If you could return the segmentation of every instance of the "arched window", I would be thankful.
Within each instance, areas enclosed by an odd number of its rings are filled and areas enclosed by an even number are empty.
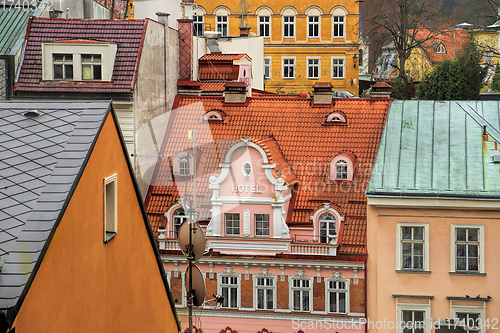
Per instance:
[[[227,7],[223,6],[218,6],[214,11],[214,12],[216,16],[216,31],[220,32],[222,37],[228,36],[229,33],[228,28],[228,20],[230,13],[229,9]]]
[[[329,213],[323,213],[319,218],[319,229],[320,243],[330,243],[331,240],[337,235],[336,228],[336,220],[333,214]]]
[[[204,34],[205,29],[204,24],[204,17],[206,14],[205,10],[199,6],[197,6],[193,16],[193,35],[196,36],[201,36],[201,38]]]
[[[348,169],[347,162],[344,160],[341,160],[337,161],[335,166],[336,168],[336,175],[335,179],[340,180],[346,180],[348,179],[347,174],[348,176]]]
[[[258,30],[259,35],[265,38],[270,38],[271,34],[271,21],[272,11],[269,7],[263,6],[256,11],[256,15],[258,16],[258,22],[259,32]]]
[[[319,38],[320,36],[321,17],[322,13],[321,8],[316,6],[311,6],[306,10],[306,14],[308,18],[307,20],[307,24],[308,38]]]
[[[346,10],[342,7],[336,7],[332,12],[332,37],[335,38],[344,38],[345,36],[345,26],[346,14],[347,16]]]
[[[347,155],[342,154],[334,157],[330,163],[330,181],[353,181],[354,169],[354,157]]]
[[[326,122],[327,123],[346,123],[346,119],[345,116],[338,112],[333,112],[327,117]]]
[[[283,38],[295,38],[295,19],[297,14],[297,10],[293,7],[289,6],[286,7],[281,10],[281,14],[283,19]]]
[[[173,224],[172,226],[173,238],[178,238],[178,231],[180,226],[187,218],[187,216],[186,216],[183,208],[179,208],[175,210],[173,214]]]
[[[210,122],[222,122],[224,119],[224,115],[221,111],[217,110],[212,110],[208,112],[205,115],[204,119],[209,121]]]

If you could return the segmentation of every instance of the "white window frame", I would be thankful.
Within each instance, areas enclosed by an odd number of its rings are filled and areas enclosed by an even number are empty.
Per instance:
[[[285,79],[295,79],[296,77],[296,58],[295,56],[291,57],[287,56],[283,56],[282,59],[282,78]],[[294,76],[290,77],[285,76],[285,60],[292,60],[293,62],[292,66],[293,68],[293,75]],[[286,65],[289,66],[291,65]]]
[[[46,43],[42,43],[42,80],[47,81],[54,80],[53,61],[53,54],[73,54],[73,79],[67,81],[83,81],[82,76],[82,54],[101,55],[101,69],[102,73],[100,81],[111,81],[117,49],[117,43],[67,43],[50,42]]]
[[[271,78],[272,74],[271,70],[272,62],[271,57],[264,57],[264,78],[267,79]],[[268,76],[266,76],[266,66],[268,69]],[[266,65],[266,61],[268,62]]]
[[[451,242],[451,268],[450,272],[461,274],[484,274],[485,272],[484,258],[485,254],[484,249],[484,225],[468,224],[451,224],[451,236],[450,234]],[[478,238],[479,244],[478,255],[479,253],[479,259],[478,271],[457,271],[456,268],[457,253],[456,240],[456,229],[459,228],[478,229],[479,234]]]
[[[335,39],[341,38],[345,38],[346,22],[346,16],[344,15],[334,15],[336,14],[332,15],[332,38]],[[342,34],[336,34],[335,29],[336,27],[342,29]],[[342,18],[342,22],[335,22],[336,18]]]
[[[325,305],[325,309],[327,313],[332,314],[349,314],[350,312],[350,279],[346,279],[342,278],[343,279],[338,279],[330,278],[325,281],[325,296],[326,294],[325,301],[326,301]],[[330,294],[331,292],[340,291],[344,291],[345,290],[346,294],[345,305],[346,312],[330,312]],[[345,284],[345,289],[334,289],[330,289],[330,282],[344,282]]]
[[[335,166],[335,179],[338,180],[348,180],[349,169],[349,165],[347,161],[344,159],[340,159],[336,161]]]
[[[172,231],[171,229],[172,234],[172,238],[178,238],[178,231],[183,222],[187,220],[188,218],[184,209],[182,208],[184,207],[176,207],[172,214],[172,227],[171,225]],[[179,215],[175,213],[179,210],[182,209],[183,211],[183,215]],[[180,224],[176,224],[176,220],[179,221],[180,219]],[[176,231],[176,226],[178,226],[177,230]]]
[[[346,65],[345,56],[332,56],[331,59],[331,78],[334,79],[345,79],[346,73]],[[342,70],[342,76],[334,76],[334,68],[336,67],[340,67],[340,65],[338,64],[334,64],[334,60],[342,60],[342,66],[341,64]]]
[[[221,308],[228,309],[240,309],[241,305],[241,275],[239,274],[232,274],[218,273],[217,276],[217,287],[218,293],[219,295],[223,295],[223,288],[226,284],[222,285],[222,278],[225,277],[232,278],[236,278],[237,283],[235,284],[234,285],[237,290],[237,306],[235,307],[229,307],[231,306],[225,307],[221,306]],[[228,303],[229,305],[229,301],[228,299]]]
[[[255,233],[255,237],[270,237],[270,214],[258,214],[254,214],[254,219]],[[267,235],[261,235],[263,234],[257,235],[257,216],[260,215],[263,217],[264,217],[267,215]],[[265,231],[265,228],[261,228],[261,230]],[[262,220],[261,222],[263,222]]]
[[[306,77],[309,79],[320,79],[321,77],[321,57],[319,57],[307,56],[306,59],[307,64],[306,73]],[[310,62],[312,60],[317,60],[317,65],[313,64],[313,66],[317,67],[318,73],[318,74],[316,77],[312,76],[309,75],[310,71],[309,70],[311,65]]]
[[[239,213],[231,213],[227,212],[223,214],[224,218],[224,234],[227,236],[239,236],[241,233],[241,214]],[[227,214],[234,214],[238,215],[239,219],[238,233],[236,234],[228,234],[227,231]],[[234,228],[234,227],[235,226],[231,227]]]
[[[481,302],[482,305],[472,306],[474,305],[451,305],[450,308],[450,318],[458,318],[458,317],[457,313],[478,314],[482,324],[486,322],[486,313],[485,309],[484,302]],[[486,333],[486,326],[482,325],[481,326],[479,330],[482,333]],[[466,332],[469,330],[465,330]]]
[[[105,243],[109,241],[117,234],[118,216],[118,197],[117,175],[116,173],[108,177],[104,178],[104,190],[103,188],[104,196],[104,237],[104,241]]]
[[[296,23],[296,16],[294,15],[284,15],[282,19],[283,29],[283,38],[286,39],[291,38],[295,38],[296,32],[295,33]],[[284,22],[289,19],[286,18],[292,18],[293,22]],[[289,29],[285,29],[285,25],[289,27]],[[288,31],[288,35],[285,34],[286,31]],[[290,28],[291,26],[291,30],[290,32]]]
[[[397,222],[396,225],[396,272],[429,272],[429,223],[403,222]],[[402,266],[403,262],[402,261],[402,227],[424,227],[424,254],[423,259],[424,261],[423,266],[423,270],[409,269],[403,269]]]
[[[216,31],[220,32],[221,33],[221,37],[227,37],[229,33],[228,28],[228,15],[217,15],[216,18]]]
[[[320,38],[321,34],[321,16],[317,15],[311,15],[307,17],[307,24],[308,38]],[[311,34],[311,27],[315,26],[317,29],[317,35],[315,35]],[[313,18],[317,18],[317,22],[311,22],[310,19]],[[314,32],[314,28],[313,28],[313,30]]]
[[[258,18],[259,36],[266,38],[270,38],[271,34],[271,16],[267,15],[259,15]],[[262,22],[261,19],[263,18],[267,18],[267,22]],[[267,25],[267,33],[266,35],[266,30],[265,28]],[[264,32],[262,29],[264,26]]]
[[[427,304],[408,303],[404,303],[401,298],[397,298],[396,303],[396,333],[403,333],[403,329],[401,324],[403,319],[402,314],[403,311],[424,311],[424,333],[432,333],[431,312],[431,304],[429,298]]]
[[[200,13],[193,15],[193,34],[194,36],[203,37],[204,35],[204,21],[205,15],[204,15]],[[201,28],[201,35],[200,32],[200,26]],[[200,19],[201,17],[201,21]]]
[[[293,312],[312,312],[313,300],[313,292],[314,278],[312,277],[305,276],[301,277],[295,276],[289,276],[289,309]],[[293,295],[293,291],[298,289],[303,291],[308,290],[308,309],[310,310],[304,311],[302,310],[303,306],[302,301],[301,304],[301,310],[294,310]],[[295,281],[296,280],[305,280],[309,281],[309,287],[293,287],[293,281]],[[301,301],[302,299],[302,292],[301,294]]]
[[[272,275],[255,274],[253,275],[254,295],[254,309],[260,311],[271,311],[276,309],[277,307],[277,280],[276,276]],[[273,308],[271,309],[258,309],[258,289],[265,289],[263,290],[269,289],[273,290]],[[266,286],[258,286],[256,281],[260,278],[269,279],[273,281],[273,285],[272,287]]]

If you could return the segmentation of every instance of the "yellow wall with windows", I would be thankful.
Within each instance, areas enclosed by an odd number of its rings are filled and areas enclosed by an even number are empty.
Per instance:
[[[478,44],[483,48],[485,52],[494,50],[493,55],[493,64],[497,64],[499,61],[499,56],[498,52],[499,50],[499,31],[478,31],[473,33]],[[485,59],[482,60],[485,62]]]
[[[228,20],[228,36],[239,36],[239,26],[250,26],[252,34],[259,35],[259,29],[258,15],[261,8],[267,7],[271,13],[270,22],[270,38],[264,38],[264,56],[271,59],[271,77],[267,80],[265,89],[272,92],[289,93],[298,93],[302,91],[312,92],[312,86],[317,82],[331,82],[335,90],[347,90],[355,94],[359,94],[358,66],[354,67],[353,59],[354,53],[359,58],[359,35],[358,31],[359,13],[359,3],[354,0],[343,0],[335,2],[319,0],[312,4],[306,1],[295,2],[292,7],[288,1],[278,0],[271,3],[260,0],[244,1],[244,20],[242,25],[241,2],[223,0],[215,2],[204,0],[197,0],[196,3],[199,7],[199,13],[206,12],[204,20],[206,30],[217,31],[216,16],[219,9],[223,8],[229,13]],[[295,36],[291,38],[283,38],[283,11],[289,7],[295,14]],[[333,38],[333,12],[336,8],[341,9],[345,12],[344,36],[340,38]],[[320,14],[319,31],[319,38],[308,38],[308,18],[307,13],[311,10]],[[307,74],[307,60],[309,56],[321,57],[320,79],[308,79]],[[295,57],[295,78],[283,78],[283,57]],[[332,78],[332,57],[345,57],[343,78]]]

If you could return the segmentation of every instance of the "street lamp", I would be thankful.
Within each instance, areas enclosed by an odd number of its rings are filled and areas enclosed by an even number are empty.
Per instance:
[[[357,54],[355,53],[353,56],[353,63],[355,69],[356,67],[356,66],[358,58]]]

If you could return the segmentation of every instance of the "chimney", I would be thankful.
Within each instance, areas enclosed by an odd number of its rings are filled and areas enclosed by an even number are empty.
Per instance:
[[[250,29],[252,28],[248,27],[239,27],[240,33],[240,37],[249,37],[250,35]]]
[[[162,24],[166,27],[168,27],[168,18],[170,14],[169,13],[159,12],[154,13],[157,15],[157,21]]]
[[[314,95],[313,100],[313,104],[316,105],[323,105],[327,106],[332,105],[333,91],[332,92],[333,86],[330,82],[318,82],[313,85],[313,93]]]
[[[192,80],[193,72],[193,19],[178,19],[179,50],[179,80]]]
[[[377,82],[371,87],[371,91],[370,96],[373,98],[390,98],[391,96],[391,87],[388,83],[384,82]]]
[[[225,89],[224,93],[225,99],[225,103],[245,103],[247,94],[246,85],[244,82],[227,82],[225,85]]]

